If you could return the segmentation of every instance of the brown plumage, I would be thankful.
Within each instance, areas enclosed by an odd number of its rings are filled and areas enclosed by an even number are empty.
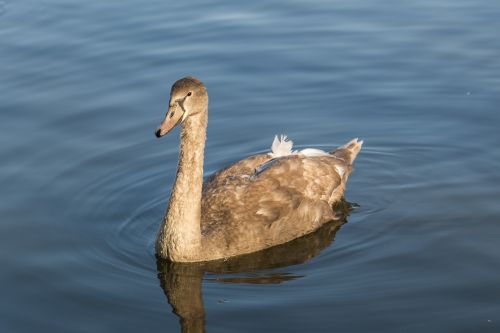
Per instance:
[[[204,86],[197,78],[187,77],[176,82],[172,87],[169,108],[165,119],[155,134],[162,137],[178,124],[182,123],[180,156],[176,179],[165,218],[157,236],[156,249],[158,256],[177,262],[205,261],[231,257],[256,251],[287,242],[316,230],[323,224],[336,218],[331,205],[342,198],[347,179],[352,169],[352,163],[361,148],[362,142],[356,139],[330,153],[309,149],[298,152],[291,152],[292,143],[283,138],[273,143],[273,153],[252,156],[238,162],[214,174],[203,185],[203,159],[208,113],[208,96]]]

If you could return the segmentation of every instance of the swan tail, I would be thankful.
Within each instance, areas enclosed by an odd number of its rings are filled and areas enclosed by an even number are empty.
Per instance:
[[[350,164],[352,164],[355,159],[360,151],[362,147],[363,143],[363,141],[358,139],[359,138],[355,138],[344,145],[339,147],[331,152],[331,154],[335,156],[344,160]]]

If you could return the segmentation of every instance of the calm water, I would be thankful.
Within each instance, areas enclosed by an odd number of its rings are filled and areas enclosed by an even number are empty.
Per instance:
[[[348,0],[332,1],[255,1],[248,3],[225,1],[122,1],[0,0],[0,332],[177,332],[182,328],[211,332],[492,332],[500,331],[500,203],[500,38],[500,2],[483,0],[389,1]],[[330,226],[309,238],[273,253],[215,267],[171,266],[155,260],[154,239],[168,200],[177,161],[178,131],[159,141],[152,135],[166,109],[170,84],[187,74],[199,76],[207,85],[211,99],[205,172],[209,173],[245,156],[268,149],[275,133],[287,133],[299,147],[332,148],[356,136],[366,140],[345,194],[348,201],[358,203],[343,226]]]

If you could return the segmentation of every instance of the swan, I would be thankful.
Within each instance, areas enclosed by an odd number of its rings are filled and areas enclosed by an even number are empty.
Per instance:
[[[254,252],[285,243],[315,231],[327,222],[338,219],[331,206],[342,198],[348,177],[352,169],[352,164],[361,148],[363,141],[355,139],[329,153],[318,149],[292,150],[294,144],[285,136],[275,137],[270,152],[251,156],[220,170],[203,182],[203,168],[208,112],[208,95],[204,84],[197,78],[189,76],[176,81],[171,88],[169,107],[165,117],[154,134],[159,138],[171,131],[177,125],[182,125],[179,158],[176,176],[168,207],[158,232],[155,246],[158,257],[174,262],[201,262],[228,258]]]

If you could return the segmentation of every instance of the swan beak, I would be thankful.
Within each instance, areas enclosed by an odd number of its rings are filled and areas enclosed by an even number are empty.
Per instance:
[[[155,132],[156,137],[159,138],[165,135],[170,132],[173,128],[181,122],[183,117],[184,112],[181,107],[178,107],[177,103],[171,106],[170,106],[165,118],[158,129]]]

